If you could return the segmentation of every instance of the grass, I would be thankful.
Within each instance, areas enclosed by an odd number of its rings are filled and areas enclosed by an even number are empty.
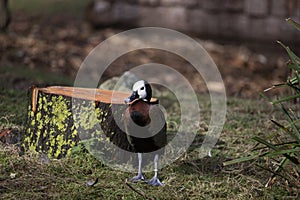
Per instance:
[[[289,47],[284,45],[281,41],[277,41],[286,51],[291,59],[286,63],[290,70],[290,74],[286,81],[279,84],[277,84],[266,90],[267,91],[284,87],[288,93],[279,97],[273,97],[269,100],[271,104],[281,111],[283,117],[285,117],[285,121],[280,122],[276,119],[271,119],[272,123],[280,130],[272,132],[269,132],[263,136],[254,136],[252,139],[258,142],[258,146],[253,151],[251,156],[243,157],[234,160],[228,161],[223,164],[226,165],[262,158],[269,161],[262,164],[261,168],[273,174],[266,184],[266,187],[272,185],[275,180],[279,177],[285,180],[286,184],[298,191],[300,187],[299,176],[299,162],[300,142],[299,119],[299,108],[297,103],[300,97],[299,92],[300,78],[299,74],[300,70],[300,64],[299,66],[300,59]],[[300,31],[300,24],[290,18],[286,20],[296,29]]]
[[[143,199],[143,197],[129,187],[126,183],[127,178],[133,176],[133,174],[115,171],[103,165],[88,154],[84,153],[80,153],[64,159],[51,161],[51,164],[42,164],[36,154],[28,153],[23,156],[19,156],[17,150],[11,146],[1,146],[2,150],[0,154],[1,174],[0,178],[1,182],[0,189],[2,199],[97,199],[101,198],[106,199]],[[287,196],[288,192],[278,186],[271,189],[264,189],[262,184],[258,177],[242,172],[247,168],[234,171],[228,171],[218,169],[216,164],[220,161],[220,157],[215,157],[210,160],[203,160],[197,162],[185,159],[176,162],[162,171],[161,176],[165,185],[164,187],[151,187],[142,183],[134,184],[130,183],[130,185],[150,199],[223,199],[244,199],[252,198],[271,199],[276,197]],[[98,183],[91,188],[86,185],[87,181],[97,177],[99,179]],[[146,176],[152,176],[148,172]]]
[[[52,73],[46,70],[29,70],[29,68],[25,66],[14,66],[10,64],[3,66],[1,66],[0,71],[0,129],[9,128],[15,128],[20,129],[26,120],[25,115],[28,102],[26,91],[30,86],[35,85],[50,85],[54,84],[67,85],[72,85],[72,78],[64,76],[60,74]]]
[[[246,154],[255,146],[255,142],[249,139],[255,135],[270,131],[274,128],[268,120],[270,116],[279,114],[263,100],[250,100],[234,98],[228,98],[228,117],[219,143],[213,151],[213,158],[198,159],[197,152],[191,150],[175,162],[161,170],[160,175],[165,187],[151,187],[143,183],[127,183],[125,180],[135,175],[134,174],[113,170],[100,162],[83,150],[77,151],[69,157],[58,160],[52,160],[48,163],[43,163],[39,155],[32,152],[27,152],[23,155],[19,155],[19,150],[15,145],[0,144],[0,199],[145,199],[264,199],[273,199],[290,196],[291,198],[296,195],[296,191],[287,191],[280,181],[271,188],[264,188],[265,182],[270,175],[256,166],[257,163],[266,162],[262,159],[257,161],[247,162],[226,167],[221,166],[223,162]],[[8,84],[1,93],[0,114],[9,120],[1,120],[1,127],[18,127],[21,131],[25,118],[27,97],[26,91],[15,89]],[[45,76],[40,71],[30,70],[23,67],[19,72],[15,69],[6,68],[5,76],[16,77],[22,74],[26,80],[30,79],[34,82],[44,83],[56,81],[66,84],[69,80],[63,77],[57,80],[57,74],[49,74]],[[209,102],[207,97],[200,95],[202,109],[204,118],[200,128],[206,126],[209,119]],[[87,186],[87,182],[98,177],[98,183],[91,187]],[[177,120],[175,113],[169,120]],[[146,173],[146,177],[151,177],[154,173]],[[191,148],[195,148],[196,142]]]

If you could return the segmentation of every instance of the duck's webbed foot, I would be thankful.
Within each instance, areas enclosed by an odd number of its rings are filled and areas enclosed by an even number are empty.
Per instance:
[[[145,181],[145,177],[142,172],[142,154],[140,153],[138,153],[138,157],[139,165],[138,174],[129,180],[132,182],[138,182],[139,180],[144,181]]]
[[[138,173],[138,174],[129,180],[132,182],[137,182],[141,180],[141,181],[145,181],[145,178],[143,174],[142,173]]]
[[[163,186],[163,183],[159,180],[157,176],[154,176],[153,178],[147,181],[148,184],[154,186]]]

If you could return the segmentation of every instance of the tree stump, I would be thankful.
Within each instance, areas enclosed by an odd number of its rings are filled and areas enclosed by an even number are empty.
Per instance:
[[[98,154],[105,153],[109,153],[113,157],[114,153],[107,144],[113,144],[126,151],[132,151],[131,147],[127,139],[127,135],[124,130],[122,117],[127,105],[123,101],[131,94],[122,92],[116,91],[98,89],[52,86],[51,87],[41,88],[33,87],[30,92],[30,102],[28,106],[28,112],[26,128],[22,146],[27,149],[42,153],[47,154],[49,158],[61,158],[71,154],[72,148],[77,145],[80,141],[85,143],[85,146],[97,151]],[[159,102],[152,97],[151,102],[155,104]]]

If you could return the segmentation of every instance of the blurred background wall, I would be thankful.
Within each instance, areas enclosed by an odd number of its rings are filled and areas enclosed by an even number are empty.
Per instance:
[[[239,40],[258,41],[274,41],[282,39],[296,43],[300,43],[300,37],[296,36],[297,32],[287,23],[283,21],[289,17],[299,21],[300,17],[300,0],[125,0],[121,1],[95,0],[87,9],[87,19],[95,26],[108,26],[112,25],[137,26],[157,26],[175,29],[181,31],[199,35],[203,37],[210,37]]]

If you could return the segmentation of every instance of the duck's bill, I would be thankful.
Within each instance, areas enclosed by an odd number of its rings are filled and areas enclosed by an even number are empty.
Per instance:
[[[125,98],[125,103],[129,103],[133,101],[138,98],[138,96],[137,91],[134,91],[131,96],[126,99]]]

